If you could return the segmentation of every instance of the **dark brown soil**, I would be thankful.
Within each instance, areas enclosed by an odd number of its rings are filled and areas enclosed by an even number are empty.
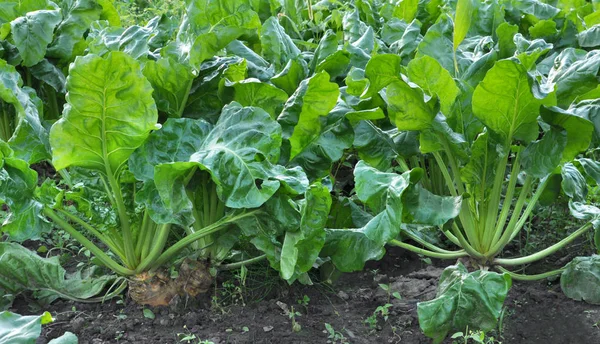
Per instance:
[[[218,290],[197,300],[180,300],[170,307],[152,308],[155,319],[144,318],[143,308],[126,299],[99,304],[86,304],[67,301],[58,301],[48,307],[57,321],[46,326],[38,343],[45,343],[67,331],[77,334],[81,343],[180,343],[184,336],[196,337],[191,343],[207,340],[217,343],[327,343],[328,335],[325,331],[325,323],[331,324],[335,330],[343,335],[347,343],[431,343],[421,332],[417,321],[416,302],[434,297],[438,278],[443,266],[426,265],[417,256],[392,249],[382,261],[373,263],[364,272],[342,275],[333,287],[323,284],[310,286],[281,284],[273,274],[252,271],[241,294],[235,290],[240,287],[234,275],[221,275]],[[579,343],[600,343],[600,330],[596,325],[600,320],[600,307],[570,300],[563,295],[557,282],[515,282],[505,304],[507,308],[500,332],[502,343],[556,344]],[[380,283],[387,284],[402,296],[401,300],[391,299],[390,315],[386,322],[380,316],[374,329],[364,322],[378,307],[388,303],[388,293],[379,287]],[[40,312],[31,308],[31,301],[20,299],[13,309],[23,315]],[[301,314],[295,319],[301,326],[300,332],[293,332],[291,319],[283,310],[292,307]],[[306,295],[311,299],[306,306],[297,303]],[[213,295],[218,295],[218,302],[210,302]]]

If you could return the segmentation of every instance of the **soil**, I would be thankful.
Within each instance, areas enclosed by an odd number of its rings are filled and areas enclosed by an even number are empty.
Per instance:
[[[194,338],[190,343],[197,343],[206,340],[216,343],[328,343],[328,334],[325,330],[325,322],[345,337],[346,343],[432,343],[421,332],[417,321],[416,302],[434,298],[438,278],[444,266],[437,262],[427,264],[414,255],[405,251],[391,249],[382,261],[372,263],[362,272],[342,275],[334,284],[316,283],[311,286],[282,284],[268,268],[255,268],[249,273],[244,288],[240,284],[239,274],[220,275],[217,282],[218,287],[207,295],[191,300],[179,300],[168,307],[155,308],[147,307],[155,315],[154,320],[144,316],[144,307],[134,304],[129,297],[100,304],[92,304],[58,301],[47,307],[56,319],[54,323],[46,325],[37,343],[45,343],[67,331],[75,333],[81,343],[186,343],[183,337]],[[596,326],[600,319],[600,307],[570,300],[563,295],[558,282],[515,282],[505,303],[506,310],[499,335],[503,343],[555,344],[580,343],[600,343],[600,329]],[[391,303],[387,322],[380,315],[376,325],[371,328],[364,321],[379,307],[386,303]],[[13,310],[21,314],[39,314],[32,300],[18,299]],[[295,318],[302,328],[297,332],[293,331],[291,318],[286,314],[291,308],[301,314]],[[398,291],[403,299],[391,298],[378,284],[388,284],[393,292]],[[306,296],[311,299],[304,305],[297,303]]]

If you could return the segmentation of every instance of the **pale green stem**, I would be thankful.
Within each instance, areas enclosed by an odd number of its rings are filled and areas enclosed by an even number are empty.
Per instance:
[[[495,172],[494,180],[491,194],[488,200],[487,208],[487,212],[485,215],[485,220],[483,227],[479,227],[483,230],[481,237],[482,248],[485,250],[482,253],[488,252],[492,244],[492,239],[495,233],[496,223],[497,218],[501,201],[502,187],[504,183],[505,177],[506,166],[508,162],[509,152],[499,160]],[[482,199],[482,203],[486,201]]]
[[[506,194],[504,200],[502,204],[502,209],[500,215],[496,224],[494,235],[491,242],[493,247],[493,244],[497,243],[502,233],[508,217],[513,199],[517,181],[518,181],[518,175],[520,171],[520,158],[521,150],[517,154],[516,158],[513,162],[513,165]]]
[[[112,171],[108,171],[107,176],[109,184],[113,192],[115,202],[114,206],[116,207],[120,222],[125,254],[128,266],[132,268],[136,266],[138,262],[135,252],[134,244],[126,209],[122,196],[121,188],[119,183],[111,172]]]
[[[524,257],[516,258],[498,258],[494,260],[494,264],[511,266],[518,265],[526,264],[534,262],[552,254],[563,248],[578,237],[588,231],[593,225],[589,222],[562,240],[555,244],[543,250],[533,254]]]
[[[151,249],[135,270],[135,273],[138,274],[142,272],[147,268],[152,265],[155,261],[160,255],[164,248],[166,244],[170,230],[171,224],[162,224],[157,232],[151,245]]]
[[[134,274],[134,271],[120,265],[111,258],[101,249],[80,233],[66,221],[59,217],[52,209],[45,207],[43,210],[44,215],[48,216],[54,223],[63,229],[86,248],[104,264],[110,269],[121,275],[127,276]]]
[[[403,231],[403,233],[409,237],[409,238],[425,247],[430,250],[441,253],[455,253],[452,251],[446,250],[439,247],[431,243],[430,243],[416,235],[414,235],[408,231]]]
[[[450,253],[445,253],[435,252],[428,250],[423,249],[394,239],[387,243],[388,244],[406,249],[407,250],[430,257],[434,258],[445,259],[456,259],[462,257],[468,256],[468,254],[463,250]]]
[[[220,265],[217,269],[221,271],[232,270],[237,269],[243,267],[241,266],[246,266],[263,260],[267,257],[265,253],[262,255],[257,257],[242,261],[233,263]]]
[[[525,274],[521,274],[515,273],[504,268],[500,266],[495,267],[501,272],[506,273],[511,276],[511,278],[515,280],[528,281],[535,281],[558,275],[565,271],[565,268],[556,269],[545,273],[529,275]]]

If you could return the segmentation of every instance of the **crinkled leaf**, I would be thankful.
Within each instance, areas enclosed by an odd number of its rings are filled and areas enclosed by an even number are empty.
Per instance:
[[[587,53],[584,51],[567,48],[560,53],[556,58],[552,69],[549,73],[547,82],[556,84],[556,95],[559,106],[567,107],[576,97],[596,88],[598,84],[597,80],[597,76],[600,69],[600,51],[591,51]]]
[[[441,226],[458,215],[460,211],[462,203],[462,197],[442,196],[436,195],[425,189],[419,185],[413,185],[403,194],[404,213],[403,218],[403,222],[416,224],[436,226]]]
[[[577,301],[584,301],[593,304],[600,304],[600,255],[594,255],[587,257],[576,257],[567,265],[565,270],[562,274],[560,280],[561,284],[561,288],[566,296]]]
[[[194,77],[189,68],[170,58],[162,58],[157,61],[148,61],[144,66],[143,73],[154,89],[153,96],[159,111],[166,113],[171,117],[180,117],[185,107],[184,101],[186,101],[188,97],[190,89],[189,87]]]
[[[104,58],[93,55],[78,57],[70,69],[70,74],[67,80],[68,95],[62,118],[51,127],[50,140],[53,151],[53,165],[57,170],[72,166],[84,167],[108,174],[115,174],[122,169],[130,155],[137,147],[141,146],[152,129],[156,129],[157,113],[156,106],[152,97],[152,89],[150,84],[141,73],[138,63],[122,52],[113,52]]]
[[[291,148],[290,157],[292,159],[307,147],[308,144],[317,138],[321,130],[320,117],[325,116],[333,109],[336,104],[340,92],[337,84],[329,82],[329,75],[325,72],[321,72],[301,82],[300,86],[287,102],[278,120],[282,127],[283,131],[283,138],[289,140]]]
[[[589,148],[594,130],[594,126],[592,122],[580,116],[575,112],[570,110],[566,110],[556,107],[542,107],[541,115],[545,122],[565,129],[567,133],[567,141],[562,155],[563,161],[571,161],[575,156]]]
[[[562,188],[565,193],[569,198],[575,202],[581,202],[585,201],[588,192],[586,180],[579,170],[571,163],[567,163],[562,166],[561,174],[562,176]]]
[[[396,80],[387,87],[386,95],[387,95],[388,110],[390,118],[399,130],[423,130],[428,128],[435,117],[437,112],[435,111],[433,101],[426,102],[423,90],[416,86],[412,86],[401,80]]]
[[[368,89],[363,93],[362,97],[365,98],[374,96],[378,92],[386,86],[400,78],[401,66],[401,60],[400,56],[392,54],[382,54],[374,56],[370,59],[365,68],[365,76],[369,81]]]
[[[226,83],[227,86],[233,88],[233,94],[230,98],[244,106],[253,106],[261,108],[271,115],[271,117],[275,119],[281,112],[285,103],[288,99],[288,96],[286,92],[270,84],[260,82],[260,80],[254,79],[248,79],[231,83]]]
[[[18,244],[5,242],[0,244],[0,281],[0,293],[17,295],[25,291],[33,291],[37,298],[48,304],[58,298],[77,300],[90,298],[99,294],[115,280],[114,276],[93,277],[88,274],[77,273],[67,277],[65,270],[61,267],[57,256],[50,258],[41,258],[37,254]]]
[[[560,163],[562,159],[562,154],[567,143],[567,135],[566,131],[553,128],[546,132],[542,139],[531,143],[522,153],[522,163],[524,171],[536,178],[540,179],[545,177],[553,171]]]
[[[282,278],[292,282],[294,277],[306,272],[311,269],[319,254],[325,242],[325,238],[326,234],[324,229],[329,213],[331,205],[331,198],[329,190],[323,184],[318,183],[310,186],[306,192],[305,198],[306,202],[302,210],[302,216],[299,231],[287,231],[283,243],[280,262],[281,266],[280,271]]]
[[[29,12],[24,16],[18,18],[11,22],[11,30],[13,39],[18,50],[23,60],[23,65],[28,67],[36,64],[43,59],[48,46],[51,42],[53,37],[53,32],[56,27],[61,21],[61,14],[59,10],[38,10],[40,11]]]
[[[496,328],[497,321],[502,311],[504,301],[511,286],[511,277],[507,274],[499,274],[494,272],[478,270],[470,273],[461,263],[445,268],[440,278],[436,298],[432,300],[419,303],[417,309],[420,327],[427,336],[433,339],[433,343],[441,343],[451,330],[460,331],[467,328],[479,329],[483,331],[488,331]]]

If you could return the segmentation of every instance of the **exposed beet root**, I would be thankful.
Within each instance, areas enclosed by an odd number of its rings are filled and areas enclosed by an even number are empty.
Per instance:
[[[209,264],[206,262],[185,259],[180,268],[179,275],[176,279],[171,279],[166,271],[158,271],[152,274],[147,272],[137,275],[129,282],[129,294],[134,301],[140,305],[159,306],[167,306],[176,295],[196,297],[199,294],[207,292],[211,285],[213,279],[209,271]]]

